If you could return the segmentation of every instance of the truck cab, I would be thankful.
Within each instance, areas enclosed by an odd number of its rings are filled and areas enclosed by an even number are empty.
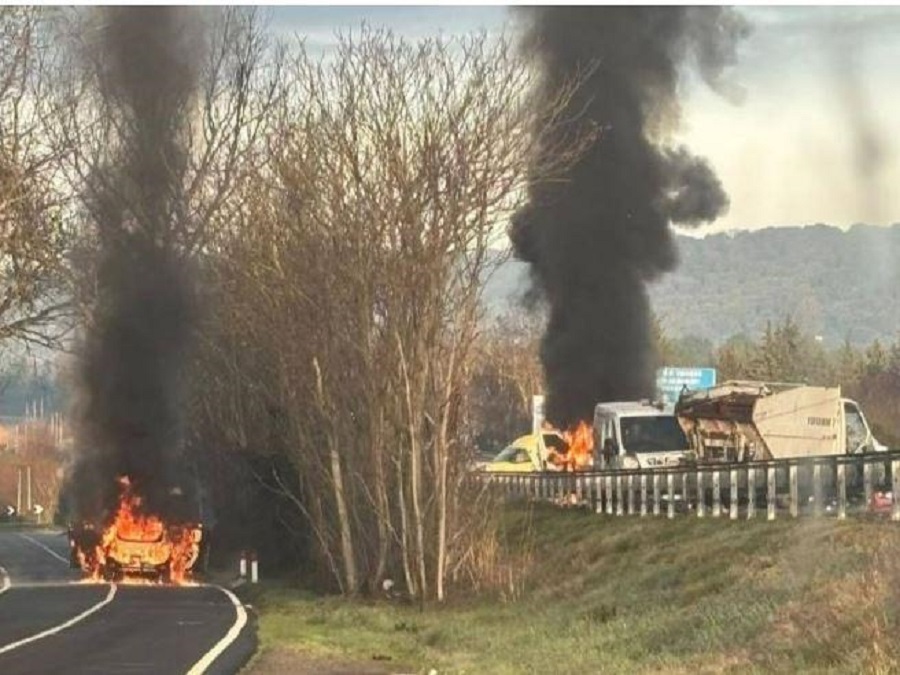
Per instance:
[[[878,441],[874,436],[862,410],[856,402],[850,399],[842,398],[841,402],[843,411],[845,440],[845,453],[850,454],[857,454],[867,452],[887,452],[887,447]]]
[[[594,438],[594,468],[620,470],[669,467],[688,463],[693,457],[689,442],[671,409],[646,401],[600,403],[595,408],[593,428]]]

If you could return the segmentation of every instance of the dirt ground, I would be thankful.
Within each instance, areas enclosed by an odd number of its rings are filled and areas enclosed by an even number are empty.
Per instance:
[[[400,665],[375,661],[355,661],[326,658],[311,655],[302,651],[281,647],[277,647],[265,650],[255,656],[243,671],[241,675],[413,675],[414,671]]]

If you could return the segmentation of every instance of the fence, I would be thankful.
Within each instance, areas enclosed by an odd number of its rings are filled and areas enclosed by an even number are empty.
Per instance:
[[[699,517],[727,517],[733,520],[763,517],[773,521],[780,515],[794,517],[806,516],[846,518],[848,513],[871,512],[889,513],[892,520],[900,521],[900,500],[887,497],[900,494],[900,451],[856,455],[801,458],[739,464],[699,464],[667,468],[566,473],[480,473],[480,480],[509,497],[587,505],[599,514],[614,515],[666,516],[670,518],[683,514]]]

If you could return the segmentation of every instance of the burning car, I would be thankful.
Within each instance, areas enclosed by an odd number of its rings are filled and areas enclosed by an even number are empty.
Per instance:
[[[92,580],[118,581],[127,578],[146,578],[157,582],[180,584],[188,580],[190,572],[199,556],[202,537],[202,526],[192,523],[166,523],[157,515],[142,512],[142,498],[135,493],[129,480],[120,477],[121,493],[116,512],[109,523],[101,527],[89,522],[77,523],[69,528],[70,560],[73,567],[79,567]]]
[[[545,430],[542,434],[530,434],[518,438],[500,452],[490,461],[483,464],[478,468],[488,472],[527,472],[540,471],[546,468],[551,453],[565,451],[566,442],[560,434],[554,431]]]
[[[573,429],[563,432],[547,427],[539,434],[531,434],[518,438],[503,450],[492,460],[478,467],[483,471],[509,473],[544,471],[570,471],[590,468],[592,454],[593,441],[590,424],[582,423]]]

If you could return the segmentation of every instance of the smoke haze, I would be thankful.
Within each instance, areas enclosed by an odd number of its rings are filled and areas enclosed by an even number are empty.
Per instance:
[[[728,198],[710,165],[684,148],[664,145],[681,120],[678,99],[679,70],[692,65],[711,88],[735,101],[742,93],[722,76],[724,68],[735,61],[737,41],[748,33],[748,24],[731,9],[711,7],[536,7],[519,10],[526,24],[521,46],[541,70],[541,85],[535,94],[541,101],[586,71],[588,75],[568,107],[571,119],[601,130],[597,140],[559,182],[530,184],[528,205],[515,216],[509,233],[518,258],[530,263],[534,287],[549,305],[549,319],[541,350],[547,385],[547,418],[563,428],[592,417],[596,402],[650,397],[654,392],[654,359],[650,308],[645,284],[674,267],[677,261],[669,223],[695,225],[713,220],[727,210]],[[545,137],[542,147],[553,148],[562,139]]]
[[[113,159],[95,169],[88,181],[84,199],[98,232],[96,296],[79,363],[77,399],[79,418],[78,455],[71,484],[77,513],[82,518],[100,519],[115,503],[118,496],[117,476],[128,475],[150,512],[171,516],[169,489],[176,484],[185,489],[181,452],[183,376],[195,311],[191,274],[177,247],[177,233],[187,217],[182,188],[187,161],[182,139],[197,81],[203,42],[202,22],[196,10],[157,6],[98,9],[96,42],[88,45],[88,63],[117,130]]]

